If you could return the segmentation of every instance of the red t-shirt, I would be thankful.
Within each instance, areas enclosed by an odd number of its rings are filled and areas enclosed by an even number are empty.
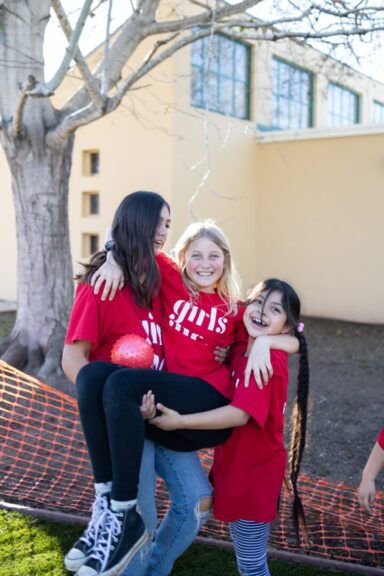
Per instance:
[[[277,350],[271,350],[271,361],[274,373],[269,383],[260,390],[253,379],[247,389],[243,383],[243,376],[247,358],[238,355],[232,362],[232,375],[233,397],[231,405],[246,411],[251,417],[245,426],[235,428],[227,442],[215,448],[211,476],[214,487],[214,515],[220,520],[227,522],[242,519],[260,522],[270,522],[276,518],[279,498],[286,466],[286,454],[283,437],[284,419],[284,412],[287,396],[288,374],[287,354]]]
[[[230,399],[230,371],[228,366],[218,363],[214,357],[214,351],[217,346],[224,347],[232,344],[235,337],[236,314],[229,314],[227,304],[217,293],[211,294],[200,292],[194,300],[185,286],[180,272],[176,263],[163,253],[157,256],[162,279],[160,294],[164,312],[163,333],[167,370],[173,372],[203,379],[212,385],[224,395]]]
[[[90,361],[100,360],[111,362],[111,349],[118,338],[126,334],[134,334],[142,336],[152,345],[155,354],[152,369],[162,369],[164,364],[164,357],[162,341],[161,320],[161,305],[159,296],[153,300],[153,309],[141,307],[136,302],[129,287],[125,286],[122,290],[117,291],[115,298],[111,301],[107,300],[102,301],[100,295],[95,295],[91,286],[86,283],[81,283],[77,287],[73,306],[67,330],[65,344],[72,344],[78,340],[85,340],[92,343],[89,357]]]
[[[384,450],[384,428],[383,428],[380,433],[378,437],[377,441],[382,449]]]

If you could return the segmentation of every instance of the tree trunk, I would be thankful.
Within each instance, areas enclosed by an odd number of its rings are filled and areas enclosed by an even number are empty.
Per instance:
[[[3,359],[16,367],[24,369],[43,379],[48,379],[61,371],[61,357],[63,342],[73,291],[67,209],[68,189],[73,143],[73,136],[51,145],[47,144],[47,134],[55,128],[61,119],[61,114],[54,107],[48,98],[27,97],[19,87],[44,81],[44,68],[43,47],[45,28],[49,19],[50,0],[6,0],[0,12],[0,138],[11,171],[16,221],[18,256],[18,306],[15,325],[9,337],[0,350]]]
[[[44,138],[31,139],[24,135],[16,139],[5,138],[3,142],[12,175],[12,185],[16,215],[18,258],[18,305],[15,325],[9,338],[1,350],[3,360],[36,375],[43,380],[61,372],[61,357],[64,337],[73,295],[72,268],[70,254],[68,216],[67,212],[68,190],[74,136],[54,148],[47,148]]]

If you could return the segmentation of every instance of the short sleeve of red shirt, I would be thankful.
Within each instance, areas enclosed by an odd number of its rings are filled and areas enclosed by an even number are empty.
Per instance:
[[[116,294],[114,299],[102,301],[100,295],[94,295],[92,286],[83,282],[77,288],[66,336],[65,343],[70,345],[79,340],[84,340],[91,343],[91,349],[89,355],[89,361],[101,360],[111,362],[111,351],[114,344],[121,336],[129,334],[137,334],[148,340],[152,345],[154,352],[153,369],[163,369],[164,361],[161,325],[161,306],[159,298],[154,298],[152,309],[138,306],[130,289],[126,286]]]
[[[180,276],[180,272],[177,264],[173,259],[164,252],[160,252],[156,257],[156,260],[160,270],[161,276],[167,278],[166,274],[174,272]]]
[[[278,378],[287,381],[288,377],[287,353],[277,350],[271,350],[271,362],[273,369],[273,376],[266,386],[260,390],[252,376],[249,386],[246,388],[242,381],[239,382],[234,394],[231,404],[232,405],[246,412],[263,428],[270,412],[271,397],[274,384]],[[245,367],[247,358],[242,358],[242,364],[241,369]]]
[[[66,344],[72,344],[78,340],[85,340],[90,342],[94,345],[97,345],[99,332],[99,305],[98,298],[94,296],[92,288],[87,283],[82,283],[77,286],[75,298],[68,326],[65,341]]]
[[[378,437],[377,441],[382,449],[384,450],[384,428],[383,428],[380,433]]]

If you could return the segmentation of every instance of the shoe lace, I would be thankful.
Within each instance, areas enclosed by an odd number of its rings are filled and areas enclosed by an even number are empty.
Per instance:
[[[108,501],[106,496],[98,496],[94,502],[92,508],[92,515],[87,527],[83,535],[80,539],[84,542],[89,546],[92,546],[97,540],[97,536],[100,529],[102,525],[99,522],[104,513],[108,508]]]
[[[124,515],[121,513],[117,513],[107,509],[98,520],[98,525],[101,530],[100,534],[97,540],[97,542],[92,554],[92,558],[101,563],[101,571],[103,571],[108,561],[111,552],[114,548],[113,543],[116,542],[118,537],[122,530],[122,521],[120,518]]]

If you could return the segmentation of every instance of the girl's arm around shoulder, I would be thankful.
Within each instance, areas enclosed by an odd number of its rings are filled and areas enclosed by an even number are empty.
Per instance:
[[[102,285],[103,287],[100,297],[102,301],[109,299],[109,300],[113,300],[118,290],[121,290],[124,286],[124,275],[122,270],[118,264],[115,261],[111,252],[108,252],[106,261],[93,274],[91,280],[91,285],[93,288],[95,295],[98,295]]]
[[[254,342],[249,355],[247,365],[245,371],[245,379],[244,381],[245,387],[249,387],[250,377],[253,374],[258,387],[261,388],[268,383],[274,372],[271,360],[271,352],[273,349],[292,354],[299,352],[299,342],[297,338],[288,334],[279,334],[277,335],[271,335],[259,336]]]

